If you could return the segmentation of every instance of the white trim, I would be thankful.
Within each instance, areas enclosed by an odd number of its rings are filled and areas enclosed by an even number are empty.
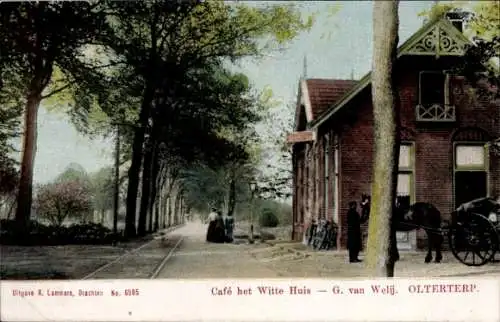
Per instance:
[[[426,32],[438,25],[443,27],[459,38],[462,42],[471,45],[475,45],[470,41],[445,18],[443,18],[438,20],[432,21],[413,34],[407,41],[398,48],[397,59],[404,55],[409,54],[408,51],[418,40]],[[349,91],[334,104],[329,108],[312,124],[311,129],[317,128],[348,103],[370,84],[371,86],[371,75],[372,71],[370,71]]]
[[[301,99],[301,104],[302,102],[305,108],[307,123],[312,122],[313,118],[312,108],[309,96],[307,85],[307,80],[302,80],[301,83],[301,90],[302,94]]]

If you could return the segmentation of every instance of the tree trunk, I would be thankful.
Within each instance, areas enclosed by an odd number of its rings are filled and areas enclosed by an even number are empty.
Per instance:
[[[154,232],[158,231],[159,228],[161,223],[159,222],[160,218],[159,211],[160,208],[159,203],[160,203],[159,198],[153,204],[153,208],[152,212],[154,217],[154,221],[153,230]]]
[[[150,183],[150,195],[148,201],[149,224],[148,231],[151,232],[153,231],[155,222],[156,215],[154,211],[157,198],[157,191],[159,172],[160,169],[159,164],[158,155],[156,147],[153,150],[153,161],[151,169],[150,180],[149,185]]]
[[[162,219],[162,228],[167,228],[168,219],[167,218],[168,211],[167,208],[168,204],[167,206],[168,195],[167,197],[165,186],[163,184],[162,191],[162,203],[161,207],[162,211],[161,215]],[[165,184],[169,183],[168,182],[168,178],[166,181],[165,179]]]
[[[171,214],[171,195],[167,195],[166,202],[166,217],[167,227],[171,227],[172,223]]]
[[[234,169],[232,169],[231,177],[229,185],[229,194],[228,209],[227,213],[228,217],[233,215],[236,204],[236,175]]]
[[[13,198],[15,199],[10,202],[10,207],[8,209],[7,215],[7,219],[9,219],[10,221],[15,205],[16,205],[16,201],[15,198]]]
[[[119,170],[120,164],[120,135],[119,126],[116,127],[115,148],[115,155],[114,178],[114,183],[113,206],[113,232],[116,234],[118,230],[117,226],[118,222],[119,204],[120,182],[120,168]]]
[[[179,194],[178,209],[178,214],[179,212],[178,220],[178,224],[182,224],[183,223],[184,213],[183,214],[184,209],[183,202],[184,202],[183,198],[182,193]]]
[[[42,90],[38,90],[32,89],[28,95],[25,110],[25,119],[22,161],[20,172],[19,188],[18,192],[16,213],[15,218],[21,233],[25,233],[30,219],[32,204],[33,172],[34,161],[36,152],[37,128],[37,121],[38,109],[42,98],[41,94]]]
[[[162,207],[163,197],[163,193],[165,182],[165,167],[158,164],[157,172],[154,177],[156,178],[154,188],[152,207],[152,211],[154,214],[154,224],[153,231],[158,231],[159,228],[162,227],[162,220],[163,218],[161,213]]]
[[[139,126],[135,128],[132,149],[132,154],[131,165],[128,172],[128,183],[127,198],[126,213],[125,234],[128,238],[136,235],[136,214],[137,198],[139,186],[139,179],[143,153],[143,149],[145,130],[148,124],[151,103],[153,99],[154,90],[148,85],[145,90],[145,94],[141,106],[139,121]]]
[[[142,189],[140,205],[139,218],[137,232],[139,236],[144,236],[146,233],[146,228],[148,216],[149,203],[151,190],[151,171],[153,159],[153,147],[147,149],[144,158],[143,170],[142,181]]]
[[[180,191],[176,191],[174,205],[174,219],[175,217],[174,223],[175,225],[179,225],[180,217],[179,211],[180,211],[179,207],[180,203],[180,195],[181,197]]]
[[[398,1],[374,1],[373,16],[373,50],[372,73],[372,93],[374,120],[374,149],[371,209],[370,215],[367,254],[367,268],[371,276],[386,277],[393,277],[397,251],[397,247],[395,252],[395,230],[390,228],[396,192],[399,151],[399,140],[398,125],[399,121],[397,100],[393,85],[394,64],[398,38]]]

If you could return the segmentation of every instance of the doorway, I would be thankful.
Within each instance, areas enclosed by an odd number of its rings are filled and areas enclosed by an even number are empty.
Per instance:
[[[487,171],[456,171],[455,174],[455,209],[462,204],[478,198],[487,197]]]
[[[488,196],[488,171],[486,155],[487,155],[485,145],[480,143],[473,144],[455,144],[454,167],[454,208],[456,208],[462,204],[478,198],[480,198]]]

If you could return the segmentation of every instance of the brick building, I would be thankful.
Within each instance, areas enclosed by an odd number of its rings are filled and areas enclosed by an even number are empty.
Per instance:
[[[474,198],[489,195],[500,195],[500,157],[491,152],[486,143],[500,136],[500,103],[480,96],[465,78],[450,71],[463,59],[464,49],[469,42],[461,31],[461,23],[443,18],[429,22],[399,47],[395,79],[401,110],[401,144],[398,183],[398,194],[410,196],[412,202],[423,201],[433,203],[446,218],[457,205]],[[371,187],[373,140],[373,119],[371,93],[371,72],[358,81],[327,79],[304,79],[300,81],[297,102],[294,133],[290,136],[293,143],[293,214],[294,220],[293,239],[302,240],[304,232],[312,218],[333,218],[340,228],[338,244],[342,249],[346,243],[346,217],[348,202],[354,200],[359,201],[363,193],[370,194]],[[412,249],[416,247],[418,238],[426,236],[416,232],[398,233],[398,242],[401,249]]]

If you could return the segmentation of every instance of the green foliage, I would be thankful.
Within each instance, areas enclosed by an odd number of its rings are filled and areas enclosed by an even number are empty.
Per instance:
[[[57,176],[54,181],[57,183],[64,182],[79,182],[83,186],[89,188],[91,183],[90,182],[90,178],[84,168],[80,164],[76,163],[70,163],[66,168],[66,169]]]
[[[457,3],[441,3],[443,2],[435,4],[430,8],[431,9],[425,10],[419,13],[419,16],[425,17],[428,21],[436,20],[442,18],[449,12],[456,10],[461,10],[461,6],[457,6]]]
[[[91,196],[86,186],[77,180],[66,180],[42,185],[37,192],[35,206],[37,213],[40,217],[49,220],[53,226],[61,226],[67,217],[79,218],[90,211],[91,207]]]
[[[271,209],[265,208],[260,214],[259,219],[259,223],[260,227],[277,227],[279,223],[279,220],[277,216]]]
[[[24,127],[36,129],[38,107],[43,99],[62,92],[67,86],[79,90],[78,83],[85,82],[94,84],[98,82],[102,86],[106,81],[105,76],[94,71],[96,66],[84,59],[86,45],[98,43],[102,36],[110,31],[106,22],[107,16],[103,11],[97,11],[98,4],[86,2],[12,2],[0,4],[0,68],[2,79],[1,90],[3,91],[4,79],[7,75],[6,84],[22,84],[20,93],[12,92],[6,97],[6,102],[15,102],[23,98],[26,104],[24,111],[26,123]],[[33,159],[35,155],[36,132],[25,131],[25,141],[23,155],[23,166],[29,170],[20,174],[16,219],[25,229],[31,215]],[[52,79],[54,71],[60,70],[63,80],[60,88],[59,79]],[[11,94],[19,94],[18,98]]]
[[[101,211],[105,211],[113,208],[114,196],[114,169],[111,167],[105,167],[90,175],[90,186],[92,197],[92,201],[94,210]]]
[[[295,104],[282,105],[277,108],[270,110],[265,120],[265,123],[269,129],[267,132],[261,134],[261,144],[263,152],[263,161],[261,166],[265,169],[259,178],[261,184],[259,188],[260,193],[260,197],[271,199],[288,199],[292,194],[292,155],[290,146],[286,141],[286,135],[292,131],[294,126]]]
[[[292,216],[292,208],[290,204],[289,204],[274,200],[257,199],[256,202],[257,208],[260,213],[262,213],[268,210],[274,214],[275,214],[278,220],[280,226],[284,226],[292,224],[293,219]]]
[[[222,1],[148,1],[118,2],[106,0],[88,3],[53,2],[8,4],[1,6],[0,21],[2,79],[8,74],[0,89],[23,89],[16,95],[9,91],[6,101],[13,102],[29,93],[44,101],[50,110],[68,113],[78,130],[90,136],[114,135],[118,126],[122,147],[121,163],[126,162],[133,153],[132,169],[137,169],[137,156],[149,149],[162,151],[153,155],[151,178],[143,177],[144,182],[154,182],[166,172],[157,170],[167,168],[169,173],[189,169],[183,184],[188,187],[195,203],[199,200],[228,204],[248,196],[247,182],[256,175],[256,163],[261,157],[260,143],[253,128],[271,103],[272,92],[269,88],[262,93],[254,93],[245,75],[231,72],[231,63],[248,56],[257,57],[266,52],[282,48],[301,32],[309,30],[314,22],[314,16],[306,17],[293,5],[226,3]],[[110,180],[100,181],[74,169],[70,169],[58,178],[57,183],[77,181],[93,191],[95,208],[109,207],[110,196],[106,193]],[[203,192],[194,188],[194,183],[202,181],[204,186],[217,186],[221,177],[220,187],[225,193],[222,201],[213,191]],[[129,188],[133,191],[138,170],[131,171]],[[42,47],[37,49],[29,39],[41,39]],[[237,183],[231,193],[226,193],[228,182]],[[132,202],[127,212],[134,213]],[[127,199],[136,200],[133,192]]]
[[[469,23],[469,27],[473,32],[474,36],[482,39],[489,42],[493,42],[494,38],[500,36],[500,22],[499,24],[500,16],[500,3],[497,1],[478,1],[473,7],[474,15]],[[498,39],[497,41],[497,47],[498,45]]]
[[[35,221],[31,221],[28,226],[28,235],[21,240],[17,230],[17,226],[15,221],[2,219],[0,222],[0,243],[3,245],[34,245],[38,246],[47,245],[89,244],[110,244],[117,241],[123,240],[120,235],[114,233],[109,229],[100,224],[86,223],[73,224],[68,227],[55,225],[48,226]]]
[[[83,47],[90,43],[96,43],[101,34],[109,31],[106,27],[106,15],[96,10],[97,5],[84,2],[73,3],[69,2],[20,2],[18,3],[3,3],[0,7],[0,15],[2,19],[0,25],[0,35],[4,36],[2,40],[2,55],[4,64],[9,66],[11,71],[10,76],[18,79],[25,87],[30,86],[31,95],[42,95],[46,97],[59,93],[62,89],[81,80],[86,76],[90,76],[93,66],[84,61]],[[52,78],[54,71],[58,77]],[[48,92],[43,92],[47,88],[52,90]],[[31,41],[35,38],[39,41]]]
[[[242,166],[231,169],[230,167],[222,167],[215,169],[201,165],[199,166],[190,168],[182,171],[181,176],[182,184],[189,207],[201,212],[207,212],[210,207],[214,206],[220,209],[227,209],[229,202],[229,192],[231,176],[235,181],[235,193],[236,203],[243,203],[248,202],[250,194],[248,184],[251,180],[252,174],[254,170],[251,166]]]
[[[12,69],[1,65],[4,60],[0,57],[0,199],[12,197],[17,187],[19,174],[17,168],[17,161],[13,157],[13,153],[17,152],[13,145],[13,140],[19,137],[20,132],[19,127],[24,104],[23,91],[24,85],[20,83],[20,78],[12,74]]]

